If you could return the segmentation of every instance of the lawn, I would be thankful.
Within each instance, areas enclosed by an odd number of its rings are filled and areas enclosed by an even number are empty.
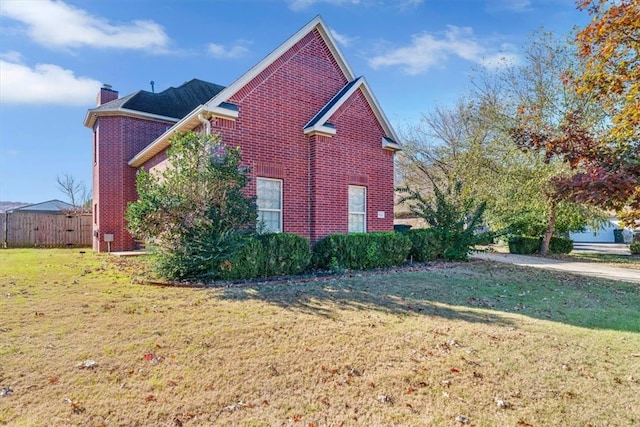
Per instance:
[[[640,424],[640,286],[482,262],[442,265],[423,271],[365,274],[296,283],[289,282],[208,288],[162,287],[138,284],[145,270],[142,258],[125,259],[76,250],[0,250],[0,424],[63,426],[193,426],[200,425],[281,426],[393,426],[496,426],[601,425],[634,426]]]

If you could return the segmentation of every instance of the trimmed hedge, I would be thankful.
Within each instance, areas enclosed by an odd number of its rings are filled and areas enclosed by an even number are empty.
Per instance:
[[[313,249],[313,264],[316,268],[336,270],[343,269],[366,269],[388,267],[401,264],[406,260],[411,248],[411,241],[405,233],[383,232],[373,233],[343,234],[330,235],[319,241]]]
[[[308,240],[298,235],[286,233],[275,233],[246,238],[243,246],[229,259],[221,263],[219,270],[219,278],[226,280],[237,280],[261,277],[268,277],[286,275],[295,275],[301,273],[309,266],[311,259],[311,248]]]
[[[436,232],[432,229],[415,229],[413,230],[409,230],[405,233],[411,241],[411,247],[409,255],[413,261],[422,262],[432,261],[443,257],[443,250],[442,245],[438,240]]]
[[[508,239],[509,252],[513,254],[533,254],[539,251],[540,247],[540,238],[535,237],[519,236],[514,236]]]
[[[262,275],[265,277],[284,275],[294,275],[303,272],[310,265],[312,254],[310,244],[308,240],[298,235],[286,233],[275,233],[271,234],[260,235],[258,239],[262,244],[266,252],[264,259],[264,270]]]
[[[640,254],[640,241],[637,241],[630,244],[630,252],[635,255]]]
[[[570,253],[573,249],[573,240],[568,238],[558,237],[552,237],[550,241],[549,248],[549,253],[554,254],[566,254]]]
[[[539,252],[542,238],[522,236],[513,236],[508,240],[510,253],[517,254],[533,254]],[[573,240],[561,237],[552,237],[549,246],[549,254],[569,254],[573,249]]]

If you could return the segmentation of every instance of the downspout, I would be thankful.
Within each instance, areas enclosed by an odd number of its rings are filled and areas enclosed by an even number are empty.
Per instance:
[[[198,118],[200,121],[204,126],[205,130],[205,134],[206,136],[210,136],[211,134],[211,122],[206,118],[205,117],[203,113],[199,113],[201,114],[198,114]]]

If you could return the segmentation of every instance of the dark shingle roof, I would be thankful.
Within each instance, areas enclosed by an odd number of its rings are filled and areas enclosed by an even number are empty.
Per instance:
[[[340,102],[343,96],[356,84],[360,81],[361,77],[358,77],[346,85],[320,110],[305,126],[305,128],[309,127],[314,126],[322,119],[325,114],[333,108],[336,103]]]
[[[176,88],[172,87],[158,93],[154,93],[142,90],[99,106],[94,111],[118,109],[126,109],[179,119],[183,118],[198,106],[207,102],[225,88],[222,86],[196,79],[194,79]]]

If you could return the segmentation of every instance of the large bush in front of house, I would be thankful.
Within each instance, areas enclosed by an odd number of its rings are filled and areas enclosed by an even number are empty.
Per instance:
[[[311,260],[311,247],[308,240],[298,235],[286,233],[274,233],[254,236],[246,238],[242,247],[228,259],[220,263],[218,278],[225,280],[237,280],[254,278],[293,275],[299,274],[306,270]]]
[[[242,191],[248,182],[247,172],[240,164],[240,151],[224,145],[218,136],[206,136],[193,132],[176,134],[171,140],[171,145],[167,152],[168,168],[153,174],[140,169],[137,179],[138,201],[129,204],[126,215],[129,230],[136,238],[149,242],[155,253],[154,264],[156,271],[165,278],[183,280],[210,280],[218,275],[220,263],[228,259],[243,246],[245,233],[254,227],[256,219],[256,208],[253,199],[245,196]]]
[[[487,204],[483,202],[478,203],[472,198],[463,193],[461,181],[445,182],[442,190],[435,180],[432,180],[433,188],[433,196],[427,197],[408,187],[397,188],[402,195],[398,203],[408,203],[410,211],[427,222],[433,236],[441,248],[437,256],[447,260],[467,260],[470,252],[475,243],[475,237],[474,232],[481,223]]]
[[[636,241],[630,244],[630,250],[631,254],[637,255],[640,254],[640,241]]]
[[[360,270],[393,266],[402,264],[406,260],[411,248],[411,241],[404,233],[384,232],[375,232],[373,233],[336,234],[328,236],[316,243],[313,249],[313,264],[315,268],[335,270],[350,269]]]

